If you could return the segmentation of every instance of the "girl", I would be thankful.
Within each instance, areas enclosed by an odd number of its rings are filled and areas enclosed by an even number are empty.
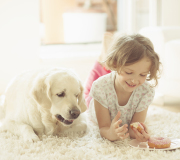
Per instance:
[[[104,66],[97,62],[94,67],[90,74],[90,77],[87,83],[85,90],[85,96],[87,104],[91,118],[97,122],[99,126],[101,136],[110,140],[110,141],[114,141],[120,139],[125,139],[130,135],[131,138],[136,138],[138,141],[143,142],[147,141],[149,138],[147,128],[144,124],[148,108],[152,101],[155,93],[154,88],[157,84],[159,69],[160,64],[158,55],[155,53],[153,45],[149,39],[139,34],[134,35],[118,36],[114,38],[109,49],[108,50],[108,54]],[[132,130],[129,126],[134,122],[139,122],[144,126],[144,130],[141,134],[135,129]],[[107,46],[107,39],[112,39],[110,34],[106,33],[103,45]],[[151,85],[146,81],[151,81],[149,80],[154,80],[155,84]],[[105,53],[101,53],[100,59],[102,59]],[[105,66],[113,72],[111,72],[104,68]],[[106,52],[106,47],[103,52]]]

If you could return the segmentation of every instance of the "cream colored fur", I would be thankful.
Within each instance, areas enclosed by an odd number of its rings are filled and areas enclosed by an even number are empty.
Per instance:
[[[16,77],[9,85],[6,91],[5,97],[4,106],[5,117],[2,125],[0,129],[2,131],[6,130],[23,137],[24,141],[29,141],[31,142],[40,140],[39,139],[38,135],[46,134],[47,135],[54,135],[60,132],[67,131],[85,131],[87,126],[86,125],[86,116],[81,113],[86,111],[85,101],[83,97],[83,87],[78,77],[70,70],[62,68],[50,68],[52,69],[47,69],[35,71],[29,71],[21,74]],[[74,121],[71,125],[66,125],[56,118],[56,115],[61,115],[65,119]],[[73,109],[80,111],[80,115],[76,118],[72,118],[71,112]],[[64,96],[58,97],[63,91]]]

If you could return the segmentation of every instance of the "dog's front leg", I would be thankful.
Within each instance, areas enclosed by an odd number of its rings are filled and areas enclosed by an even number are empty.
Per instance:
[[[24,141],[29,142],[34,142],[39,141],[39,138],[35,133],[32,127],[31,126],[24,123],[12,121],[13,120],[7,120],[6,122],[5,120],[0,128],[0,131],[9,131],[16,135],[21,136],[23,137]]]
[[[69,127],[66,129],[65,128],[65,132],[80,132],[84,133],[86,131],[87,127],[87,124],[86,115],[87,117],[86,113],[82,113],[78,118],[79,119],[74,120],[73,124]]]

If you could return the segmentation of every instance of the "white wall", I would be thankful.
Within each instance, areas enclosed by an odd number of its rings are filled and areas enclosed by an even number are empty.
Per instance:
[[[136,31],[136,16],[135,12],[136,8],[136,1],[134,0],[118,0],[117,3],[117,28],[119,32],[131,34]]]
[[[45,50],[49,53],[48,55],[54,54],[57,56],[46,59],[47,58],[43,59],[42,52],[39,50],[45,47],[40,47],[39,24],[39,0],[34,0],[0,0],[0,94],[3,94],[9,82],[13,77],[22,72],[26,70],[39,68],[40,67],[47,67],[51,66],[71,68],[77,73],[84,83],[96,59],[100,52],[100,47],[93,49],[88,48],[90,47],[79,47],[84,49],[84,54],[88,53],[92,50],[93,54],[95,52],[92,56],[88,56],[84,55],[80,56],[74,56],[73,54],[75,51],[69,46],[63,46],[68,47],[67,50],[72,52],[70,57],[63,58],[60,54],[67,54],[61,47],[57,50],[53,51],[53,49],[48,50],[49,46]]]
[[[162,10],[161,14],[162,18],[162,26],[180,26],[180,0],[162,0],[161,2]]]
[[[76,59],[76,60],[72,58],[67,60],[63,60],[55,62],[49,62],[51,61],[41,63],[38,56],[39,52],[40,41],[39,32],[39,0],[0,0],[0,94],[3,93],[9,81],[17,74],[25,70],[36,68],[42,66],[53,65],[65,67],[70,67],[74,68],[77,73],[84,76],[80,76],[82,79],[84,81],[88,74],[91,66],[96,58],[95,57],[91,58],[86,57],[83,61],[80,59]],[[162,5],[163,25],[180,25],[180,0],[162,0]],[[118,27],[120,28],[126,26],[127,21],[124,17],[123,25]],[[118,0],[118,2],[123,2],[120,4],[127,2],[126,0]],[[128,3],[132,1],[133,0],[129,0]]]
[[[180,0],[149,0],[149,26],[180,26]],[[143,13],[138,13],[137,6],[138,3],[142,3],[141,6],[147,4],[143,1],[131,0],[118,0],[117,3],[118,3],[117,7],[118,7],[117,17],[118,31],[123,32],[133,33],[138,31],[139,29],[139,25],[143,27],[142,23],[146,23],[144,22],[140,22],[143,21],[143,16],[145,17],[144,19],[148,17]],[[141,19],[138,23],[137,15],[141,16]],[[144,7],[140,8],[143,9],[143,8]]]
[[[25,70],[38,67],[38,52],[40,43],[39,32],[39,0],[0,0],[0,94],[4,92],[5,88],[12,77],[13,77],[17,74]]]

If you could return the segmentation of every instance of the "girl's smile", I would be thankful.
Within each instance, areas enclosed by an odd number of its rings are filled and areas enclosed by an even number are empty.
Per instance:
[[[134,84],[130,84],[127,82],[126,82],[128,86],[133,88],[133,87],[137,86]]]

